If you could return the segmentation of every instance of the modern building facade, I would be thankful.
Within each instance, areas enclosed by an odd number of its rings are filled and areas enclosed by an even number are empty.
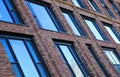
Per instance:
[[[120,75],[120,0],[0,0],[0,77],[119,77]]]

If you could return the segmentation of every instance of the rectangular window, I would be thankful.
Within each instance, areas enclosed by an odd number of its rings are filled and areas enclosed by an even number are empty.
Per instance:
[[[73,5],[86,9],[86,7],[83,2],[83,0],[73,0],[71,1],[75,4]]]
[[[99,12],[100,13],[101,12],[97,5],[96,4],[93,0],[88,0],[89,3],[93,10]]]
[[[114,0],[108,0],[113,7],[116,13],[118,13],[120,16],[120,11],[116,4],[112,1]]]
[[[109,48],[103,50],[106,56],[113,65],[117,72],[120,74],[120,61],[118,56],[116,52],[115,54],[116,51],[113,49],[107,49]]]
[[[69,25],[75,34],[79,36],[85,36],[85,34],[83,30],[80,26],[80,25],[73,15],[72,12],[64,10],[62,10],[62,13],[67,21]]]
[[[100,0],[100,2],[103,7],[109,15],[110,17],[115,18],[114,14],[112,12],[109,8],[108,6],[107,8],[107,6],[103,0]]]
[[[13,4],[13,0],[0,0],[0,10],[1,8],[0,13],[0,19],[1,21],[5,21],[14,23],[23,24],[23,22],[16,8],[15,7],[14,2]]]
[[[85,45],[87,46],[90,52],[96,61],[103,72],[106,77],[109,77],[109,75],[101,62],[98,57],[93,47],[89,44]]]
[[[119,35],[118,34],[111,24],[103,23],[105,28],[108,32],[115,42],[120,44]]]
[[[28,7],[29,7],[31,11],[34,16],[34,17],[36,20],[39,26],[44,29],[55,31],[59,31],[63,32],[64,31],[61,25],[55,15],[50,7],[51,6],[46,5],[36,1],[30,1],[32,2],[28,1],[27,0]]]
[[[48,71],[43,61],[42,60],[42,59],[39,55],[38,57],[38,52],[35,46],[31,40],[32,39],[27,38],[29,39],[25,38],[26,39],[22,38],[13,37],[9,37],[5,36],[7,37],[0,37],[0,41],[2,44],[5,50],[9,60],[12,66],[14,72],[16,76],[17,77],[50,77],[48,73]]]
[[[98,25],[94,19],[86,17],[82,17],[85,19],[84,20],[91,31],[94,35],[96,39],[101,40],[107,40],[107,39],[100,29]]]
[[[74,48],[73,49],[73,45],[69,43],[65,43],[55,42],[55,45],[56,47],[59,51],[61,55],[64,60],[64,61],[69,68],[69,69],[74,77],[87,77],[88,75],[88,73],[83,63],[80,58],[77,54]]]

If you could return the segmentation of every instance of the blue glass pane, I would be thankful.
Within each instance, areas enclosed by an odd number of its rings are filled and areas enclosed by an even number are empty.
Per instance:
[[[110,27],[108,26],[104,26],[108,32],[109,33],[116,43],[120,43],[119,39],[117,37]]]
[[[5,50],[7,55],[10,62],[16,62],[14,59],[14,58],[9,48],[5,39],[4,38],[0,38],[0,42],[1,42],[4,48],[4,50]]]
[[[103,38],[95,26],[92,21],[88,20],[85,20],[85,21],[92,32],[96,38],[100,40],[105,40]]]
[[[76,26],[73,22],[69,15],[68,14],[63,12],[63,14],[70,26],[76,35],[82,36],[81,35],[76,27]]]
[[[62,52],[70,66],[75,75],[75,77],[84,77],[84,76],[81,70],[76,62],[69,49],[68,46],[63,45],[59,45],[60,48]]]
[[[37,71],[31,58],[26,47],[25,46],[23,40],[17,40],[9,39],[10,45],[11,45],[15,55],[18,61],[25,76],[26,77],[40,77]]]
[[[37,67],[40,72],[42,77],[47,77],[44,69],[44,65],[43,67],[41,62],[43,61],[40,62],[35,52],[36,52],[35,49],[34,50],[30,41],[26,41],[26,43],[33,58],[36,63]]]
[[[41,26],[45,29],[51,30],[58,31],[52,19],[48,13],[45,7],[40,5],[29,2],[30,6],[31,5],[33,13],[34,13],[37,18],[38,21],[40,25]]]
[[[0,20],[11,22],[13,22],[13,21],[7,9],[6,8],[6,7],[3,2],[3,0],[0,0]]]

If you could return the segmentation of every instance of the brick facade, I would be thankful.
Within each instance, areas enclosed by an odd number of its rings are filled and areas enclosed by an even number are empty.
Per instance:
[[[112,24],[119,34],[120,34],[120,16],[116,13],[114,12],[113,8],[108,1],[109,0],[104,0],[109,7],[111,11],[112,11],[116,18],[110,18],[107,14],[105,10],[100,4],[98,0],[94,0],[102,12],[103,13],[100,13],[94,12],[88,3],[87,0],[83,0],[86,5],[88,9],[84,9],[77,7],[74,6],[71,0],[41,0],[44,2],[49,3],[53,10],[57,16],[60,22],[64,28],[67,33],[57,32],[43,29],[39,28],[30,11],[25,3],[25,0],[14,0],[15,4],[25,24],[17,24],[6,22],[1,21],[0,24],[0,33],[2,34],[18,36],[30,36],[34,40],[37,47],[41,55],[49,70],[52,77],[72,77],[68,68],[62,59],[60,55],[56,49],[54,45],[54,41],[52,40],[57,40],[68,41],[73,42],[74,45],[85,64],[89,72],[91,77],[105,77],[105,76],[102,71],[99,67],[93,56],[91,54],[86,46],[86,44],[91,44],[93,47],[99,59],[104,66],[107,71],[109,75],[109,77],[118,77],[120,76],[115,70],[112,65],[108,60],[103,51],[102,48],[103,47],[115,48],[118,53],[120,54],[120,44],[116,44],[113,40],[108,34],[103,25],[101,22],[102,21]],[[85,37],[76,36],[68,25],[69,25],[65,20],[62,15],[60,8],[63,8],[71,10],[83,28],[84,30],[87,34],[87,36]],[[96,40],[93,35],[88,28],[80,15],[83,15],[96,19],[97,24],[99,24],[100,28],[103,30],[106,35],[110,40],[109,42],[99,41],[101,40]],[[0,77],[14,77],[14,75],[9,61],[5,53],[4,49],[0,43]],[[114,1],[120,8],[120,1],[118,0],[114,0]]]

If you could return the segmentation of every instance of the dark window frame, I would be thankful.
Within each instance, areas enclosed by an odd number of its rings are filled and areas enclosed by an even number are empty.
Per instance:
[[[62,50],[60,49],[59,45],[63,45],[68,47],[68,48],[76,63],[78,64],[79,68],[80,70],[81,68],[81,71],[85,77],[90,76],[89,72],[88,72],[86,67],[85,66],[85,65],[80,56],[81,55],[77,55],[79,54],[77,53],[75,48],[72,42],[63,42],[55,41],[54,43],[56,48],[59,52],[61,56],[62,57],[64,62],[65,62],[73,76],[75,76],[75,75],[72,69],[66,59],[64,55],[63,54]]]
[[[84,24],[85,22],[86,24],[87,25],[87,23],[85,21],[86,20],[90,20],[93,24],[99,33],[102,37],[104,41],[109,41],[109,40],[106,36],[103,31],[100,27],[99,25],[94,18],[86,17],[88,16],[81,15],[84,20]],[[87,26],[88,27],[93,35],[95,39],[96,38],[97,39],[89,27]]]
[[[62,13],[66,13],[70,18],[77,29],[79,33],[82,37],[86,37],[87,35],[85,31],[81,25],[78,21],[73,14],[73,12],[69,10],[61,8]],[[73,32],[75,31],[71,28]],[[75,33],[74,32],[74,34],[75,34]],[[78,36],[79,36],[79,35],[78,34]]]
[[[119,34],[113,26],[113,25],[105,22],[101,22],[103,23],[103,25],[110,27],[110,28],[118,39],[120,42],[120,35]]]
[[[20,24],[24,24],[22,17],[21,17],[19,12],[13,0],[12,1],[8,0],[3,0],[3,2],[5,6],[8,11],[8,13],[9,13],[11,18],[13,22],[10,23]],[[10,21],[6,21],[4,22],[8,22]],[[2,21],[1,19],[0,21]]]
[[[83,5],[83,0],[76,0],[80,6],[82,8],[87,9],[85,5],[84,3]]]
[[[11,62],[10,60],[11,65],[16,64],[14,69],[14,67],[13,66],[13,70],[15,74],[15,75],[19,75],[23,77],[24,77],[24,75],[20,65],[13,50],[13,49],[10,44],[9,40],[12,40],[10,39],[15,40],[21,40],[24,44],[32,61],[40,77],[42,72],[38,69],[42,69],[45,73],[47,77],[50,77],[50,74],[46,66],[46,65],[43,60],[40,53],[39,53],[34,41],[33,40],[31,37],[23,37],[11,36],[7,35],[9,36],[5,35],[0,35],[0,39],[4,39],[4,41],[5,41],[8,48],[9,48],[9,52],[7,52],[5,53],[10,53],[12,56],[12,60],[13,58],[15,62]],[[30,49],[28,45],[27,44],[28,40],[31,46],[32,45],[33,50],[35,50],[35,52],[34,53],[37,58],[38,58],[39,62],[39,63],[42,68],[38,68],[37,65],[38,64],[34,59],[34,58],[33,54],[32,54]],[[16,70],[15,69],[17,69],[17,73]],[[8,55],[10,54],[6,54]]]
[[[110,51],[113,52],[113,54],[115,55],[119,62],[120,62],[120,55],[118,53],[115,48],[109,48],[109,47],[102,47],[103,51],[108,50],[108,53]],[[113,64],[112,62],[110,62],[113,65],[113,67],[116,71],[117,73],[120,74],[120,64]],[[107,55],[105,55],[107,58],[110,61],[110,59],[107,57]],[[104,53],[105,54],[105,52]],[[116,67],[116,66],[118,66]],[[119,67],[117,68],[117,67]]]
[[[91,4],[90,5],[91,7],[93,6],[94,7],[94,9],[92,8],[94,11],[97,11],[98,13],[101,13],[101,11],[95,2],[94,2],[94,0],[88,0],[89,1],[88,4],[90,2]],[[91,5],[93,5],[91,6]],[[95,10],[94,10],[95,9]]]
[[[44,25],[41,25],[40,21],[38,20],[37,15],[36,16],[33,10],[33,9],[29,3],[30,2],[44,7],[51,19],[54,24],[54,25],[57,29],[57,32],[66,32],[63,27],[59,20],[58,19],[58,18],[52,9],[49,3],[43,2],[44,1],[40,1],[34,0],[36,1],[30,0],[26,0],[26,2],[31,11],[33,16],[35,17],[33,18],[37,21],[36,22],[41,29],[49,30],[50,29],[46,29],[42,26]],[[50,30],[53,31],[55,30]]]

